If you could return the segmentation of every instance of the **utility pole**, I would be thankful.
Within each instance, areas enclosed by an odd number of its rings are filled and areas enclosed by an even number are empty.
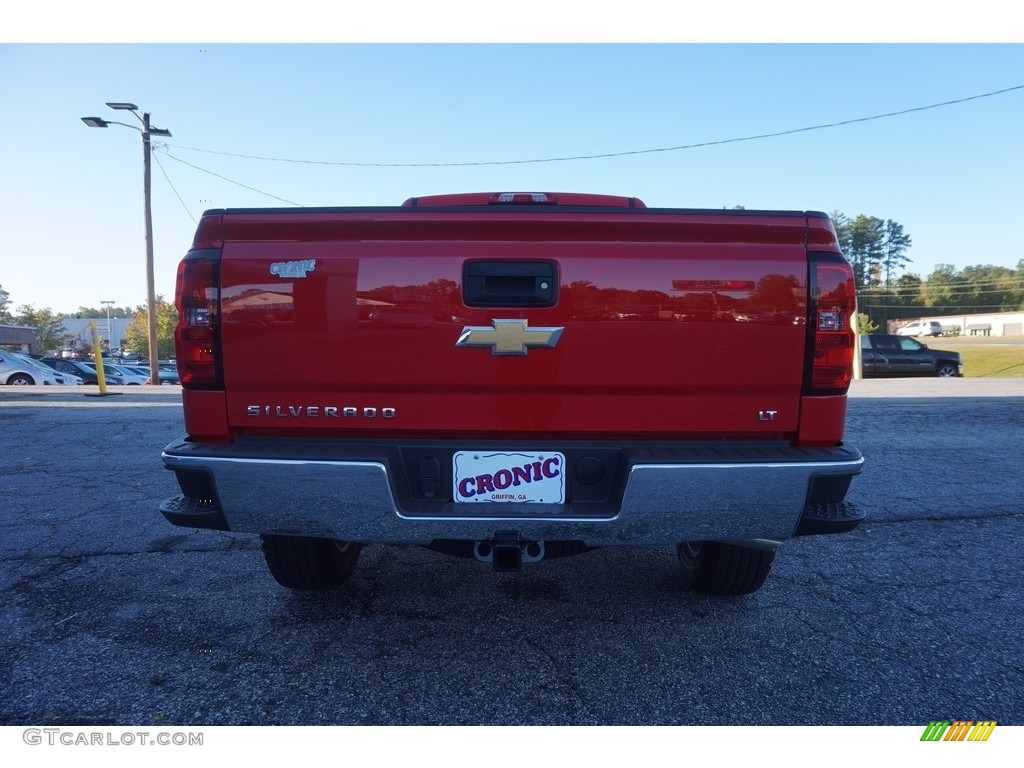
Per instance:
[[[85,117],[81,118],[88,126],[105,128],[112,123],[139,130],[142,136],[144,159],[144,212],[146,259],[147,301],[150,377],[150,385],[159,385],[159,358],[157,348],[157,313],[155,287],[151,201],[151,136],[171,136],[170,130],[151,127],[150,115],[147,111],[140,116],[136,111],[139,107],[130,103],[108,102],[107,106],[113,109],[131,111],[142,124],[142,128],[115,121],[108,121],[98,117]]]
[[[151,172],[150,115],[147,111],[142,117],[143,127],[142,135],[144,158],[144,208],[146,252],[147,305],[150,370],[150,386],[160,386],[159,357],[157,347],[157,327],[152,222],[151,199]]]

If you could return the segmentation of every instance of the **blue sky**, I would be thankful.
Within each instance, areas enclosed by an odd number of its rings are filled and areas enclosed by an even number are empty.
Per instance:
[[[82,115],[135,123],[131,113],[108,110],[105,101],[133,101],[174,134],[155,154],[152,179],[157,293],[172,298],[176,264],[190,244],[196,220],[205,208],[289,205],[191,167],[182,160],[262,192],[305,205],[397,205],[409,196],[462,191],[583,191],[638,196],[650,206],[825,210],[895,219],[912,238],[910,270],[926,277],[938,263],[1016,265],[1024,256],[1018,233],[1024,190],[1024,89],[931,110],[791,135],[689,149],[588,160],[456,167],[374,167],[267,162],[187,149],[342,163],[435,164],[525,160],[632,151],[713,142],[879,115],[1024,85],[1024,44],[956,44],[233,44],[203,43],[100,44],[8,43],[0,46],[0,132],[5,182],[0,188],[5,246],[0,262],[0,281],[15,308],[27,303],[65,313],[109,299],[121,307],[145,303],[141,141],[137,132],[116,125],[103,130],[85,127]]]

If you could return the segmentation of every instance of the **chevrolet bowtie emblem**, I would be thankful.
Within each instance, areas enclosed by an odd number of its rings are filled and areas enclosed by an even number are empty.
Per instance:
[[[557,343],[564,329],[560,327],[528,328],[528,320],[502,320],[494,319],[491,327],[469,326],[464,327],[456,343],[456,347],[491,347],[492,355],[509,355],[524,356],[528,353],[527,346],[533,346],[553,348]]]

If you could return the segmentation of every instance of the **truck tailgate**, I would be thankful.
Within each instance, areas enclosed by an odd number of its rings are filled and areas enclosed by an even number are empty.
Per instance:
[[[677,439],[772,437],[797,430],[806,341],[807,285],[806,221],[798,217],[729,217],[662,215],[517,214],[399,213],[385,215],[326,213],[300,227],[281,215],[264,223],[243,214],[225,216],[221,268],[221,327],[228,424],[239,434],[332,434],[451,437],[618,438],[662,436]],[[502,265],[514,262],[551,264],[555,282],[552,306],[535,306],[521,300],[512,279],[509,296],[488,306],[466,305],[466,264]]]

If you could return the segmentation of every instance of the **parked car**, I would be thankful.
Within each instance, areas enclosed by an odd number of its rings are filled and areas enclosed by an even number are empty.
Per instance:
[[[54,376],[57,384],[62,385],[81,385],[83,382],[82,378],[74,374],[66,372],[59,372],[55,369],[44,362],[41,356],[29,354],[11,353],[21,359],[27,364],[43,368],[45,372]]]
[[[158,373],[159,379],[159,383],[162,385],[180,385],[180,380],[179,375],[176,369],[160,368]]]
[[[40,361],[53,368],[58,372],[62,373],[67,372],[81,377],[84,384],[95,386],[98,382],[97,373],[94,367],[79,360],[74,360],[49,357]],[[105,369],[105,379],[107,385],[119,385],[124,383],[120,376],[108,376]]]
[[[896,335],[908,337],[927,336],[933,336],[937,337],[943,335],[943,330],[941,324],[937,321],[915,321],[896,330]]]
[[[148,379],[148,374],[142,374],[135,372],[128,366],[104,363],[104,373],[108,380],[112,377],[120,378],[125,385],[141,385],[147,383]]]
[[[960,353],[956,352],[931,349],[926,345],[914,339],[896,335],[861,335],[862,374],[865,378],[874,377],[932,376],[949,377],[962,376],[962,359]]]
[[[176,366],[170,366],[160,365],[158,369],[159,381],[160,385],[176,385],[180,384],[180,380]],[[130,369],[145,376],[146,379],[145,384],[150,384],[150,375],[149,366],[126,366]]]
[[[55,372],[27,357],[18,354],[0,350],[0,383],[8,385],[57,385],[57,381]]]
[[[83,378],[75,374],[64,372],[55,372],[55,375],[59,378],[63,379],[63,384],[67,386],[81,386],[84,382]]]

